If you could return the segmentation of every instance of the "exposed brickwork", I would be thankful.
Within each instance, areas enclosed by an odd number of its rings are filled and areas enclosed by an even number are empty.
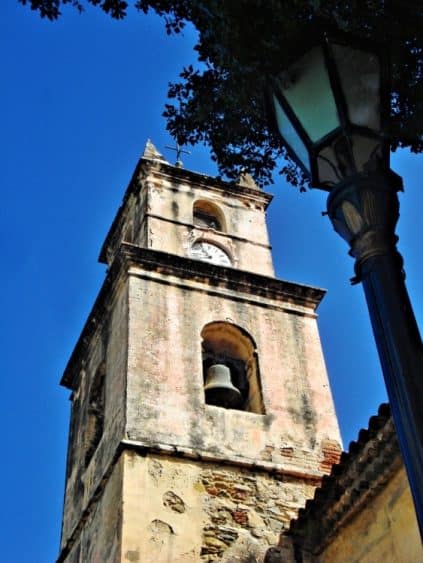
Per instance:
[[[321,445],[323,458],[321,462],[319,467],[321,471],[328,474],[330,473],[333,465],[339,462],[342,451],[340,447],[339,443],[331,440],[324,440]]]

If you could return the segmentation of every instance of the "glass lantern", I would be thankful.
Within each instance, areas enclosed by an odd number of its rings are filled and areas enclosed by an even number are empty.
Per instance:
[[[380,52],[365,42],[353,43],[346,37],[325,34],[320,42],[288,68],[277,75],[271,80],[270,103],[273,123],[291,156],[311,179],[312,185],[327,190],[358,174],[369,174],[381,169],[389,169],[389,144],[385,132],[389,111],[389,94],[386,66]]]

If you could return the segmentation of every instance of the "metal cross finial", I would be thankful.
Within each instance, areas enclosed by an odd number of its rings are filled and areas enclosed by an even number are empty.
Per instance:
[[[164,147],[170,150],[174,150],[176,153],[176,160],[177,158],[175,165],[176,167],[181,168],[183,167],[183,163],[179,156],[182,154],[187,154],[187,155],[191,154],[190,151],[183,150],[177,141],[176,142],[176,147],[166,146]]]

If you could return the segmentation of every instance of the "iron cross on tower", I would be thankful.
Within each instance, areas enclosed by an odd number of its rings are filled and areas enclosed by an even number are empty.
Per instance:
[[[191,154],[190,151],[183,150],[182,148],[176,140],[176,147],[166,146],[164,147],[170,150],[172,150],[176,152],[176,161],[175,166],[179,168],[183,168],[183,163],[179,156],[182,154],[187,154],[187,155]]]

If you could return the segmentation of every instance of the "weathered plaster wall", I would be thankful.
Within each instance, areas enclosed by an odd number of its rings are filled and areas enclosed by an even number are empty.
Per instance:
[[[110,316],[104,317],[85,348],[84,354],[75,365],[76,377],[80,382],[73,394],[71,416],[71,428],[69,441],[68,466],[65,495],[63,526],[61,543],[62,547],[66,544],[79,522],[114,455],[124,432],[125,418],[125,393],[126,383],[125,379],[127,360],[127,288],[123,285],[117,288]],[[104,424],[102,436],[90,459],[86,460],[87,442],[87,425],[90,414],[89,393],[98,369],[103,361],[105,366],[104,391]]]
[[[122,512],[122,488],[123,460],[121,459],[116,464],[91,509],[87,515],[80,533],[69,554],[65,559],[66,563],[117,563],[121,561]]]
[[[419,534],[412,498],[404,468],[401,468],[380,492],[368,505],[362,508],[339,532],[335,538],[317,559],[319,563],[348,562],[371,563],[379,562],[406,563],[420,563],[423,559],[423,550]]]
[[[184,281],[155,273],[146,273],[132,268],[129,283],[129,341],[127,407],[127,438],[149,445],[168,444],[229,457],[233,456],[282,464],[287,468],[312,474],[321,469],[326,453],[322,452],[322,445],[329,448],[340,439],[317,329],[316,319],[310,310],[274,300],[244,295],[236,288],[232,291],[226,288],[212,287],[189,280]],[[249,333],[256,343],[265,415],[215,407],[205,404],[204,397],[200,331],[211,321],[226,321],[241,327]]]
[[[261,198],[259,192],[256,199],[242,196],[242,187],[237,195],[232,195],[229,191],[213,190],[209,187],[172,182],[160,176],[151,175],[145,182],[143,190],[147,192],[146,198],[147,202],[148,224],[147,247],[187,257],[191,246],[196,240],[202,239],[213,242],[225,248],[231,255],[234,267],[267,275],[274,275],[271,252],[264,212],[265,200]],[[202,199],[211,201],[219,207],[225,218],[226,228],[225,233],[193,226],[193,206],[195,201]]]
[[[173,563],[225,561],[230,562],[262,561],[266,549],[277,541],[277,537],[283,524],[288,522],[297,509],[312,492],[313,486],[300,480],[286,479],[261,472],[222,465],[185,460],[172,457],[149,455],[142,457],[134,452],[126,452],[125,457],[123,504],[122,561],[150,563],[168,561]]]

